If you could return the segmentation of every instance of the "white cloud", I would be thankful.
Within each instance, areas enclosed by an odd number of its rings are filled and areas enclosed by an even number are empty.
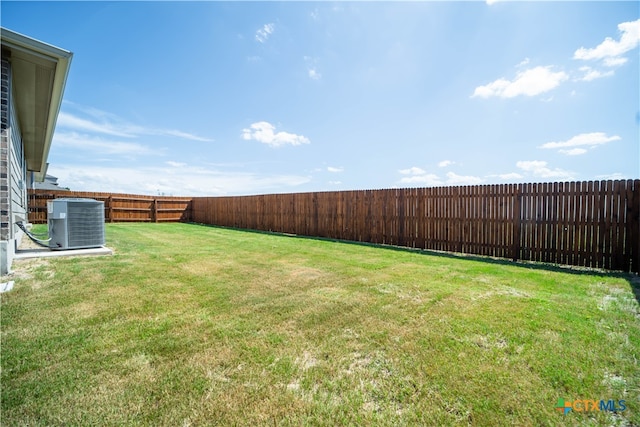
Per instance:
[[[426,186],[442,186],[444,183],[441,178],[434,174],[425,174],[421,175],[416,175],[408,176],[401,178],[400,183],[407,184],[420,184]]]
[[[612,76],[614,75],[614,71],[610,70],[605,72],[593,69],[590,67],[584,66],[586,67],[580,67],[580,71],[584,72],[584,75],[578,79],[584,81],[591,81],[600,78]]]
[[[434,174],[429,174],[424,170],[418,167],[413,167],[399,170],[398,172],[403,175],[408,175],[400,179],[400,183],[405,184],[418,184],[426,186],[439,186],[444,184],[441,178]]]
[[[627,178],[624,174],[617,172],[616,173],[601,175],[597,175],[595,178],[599,180],[622,180]]]
[[[251,124],[250,127],[242,130],[242,138],[246,140],[254,140],[268,145],[272,147],[279,147],[285,145],[294,145],[309,144],[310,140],[304,136],[281,131],[276,133],[275,130],[275,126],[267,122],[263,121]]]
[[[270,23],[266,24],[261,28],[256,31],[255,38],[258,42],[263,43],[264,43],[268,40],[269,36],[273,33],[275,29],[275,25],[273,23]]]
[[[328,166],[327,169],[328,172],[337,173],[345,171],[343,167],[336,167]]]
[[[148,155],[159,155],[158,147],[154,148],[132,142],[126,141],[108,140],[101,137],[73,132],[55,132],[53,142],[55,146],[71,148],[77,150],[102,155],[120,155],[125,156]]]
[[[129,123],[117,116],[109,113],[90,108],[84,108],[83,112],[93,117],[93,120],[79,117],[76,115],[61,111],[58,116],[57,127],[60,128],[68,129],[128,138],[133,138],[144,135],[171,137],[196,141],[209,142],[214,140],[178,130],[158,128],[145,127]]]
[[[505,1],[503,0],[486,0],[486,4],[489,5],[489,6],[494,4],[500,1]]]
[[[207,142],[212,142],[212,139],[200,137],[189,133],[176,130],[166,129],[164,130],[156,130],[151,133],[153,135],[173,136],[178,138],[196,141]]]
[[[520,174],[516,173],[508,173],[504,174],[500,174],[497,176],[501,179],[506,180],[516,180],[521,179],[524,177]]]
[[[322,75],[314,68],[309,68],[308,71],[308,75],[311,79],[316,80],[317,80],[321,79]]]
[[[466,176],[458,175],[452,172],[449,172],[446,174],[447,178],[447,184],[452,185],[476,185],[482,183],[483,179],[479,177],[473,176]]]
[[[560,150],[561,153],[571,155],[577,155],[586,153],[586,149],[575,148],[576,147],[593,147],[622,139],[617,135],[609,136],[605,133],[601,132],[593,132],[591,133],[585,133],[577,135],[565,141],[547,142],[540,146],[540,148],[547,149],[562,149],[570,147],[574,147],[573,150]]]
[[[455,162],[450,160],[443,160],[438,163],[438,167],[444,168],[449,166],[455,164]]]
[[[168,161],[164,162],[171,167],[179,168],[187,166],[187,164],[182,162]]]
[[[586,153],[587,151],[586,149],[580,148],[574,148],[572,149],[560,149],[559,152],[566,155],[581,155]]]
[[[76,191],[94,191],[98,189],[105,192],[155,195],[162,194],[180,196],[203,196],[255,194],[267,192],[283,192],[309,182],[311,178],[307,176],[289,175],[276,175],[253,173],[221,171],[209,167],[205,168],[188,165],[180,167],[169,166],[139,167],[133,168],[93,166],[89,168],[79,168],[74,165],[66,165],[52,164],[48,172],[58,177],[60,184]]]
[[[516,78],[512,81],[502,78],[483,86],[476,87],[472,97],[488,98],[494,96],[505,98],[511,98],[522,95],[529,96],[533,96],[550,91],[555,88],[562,82],[568,79],[568,75],[564,71],[553,72],[550,66],[539,66],[534,68],[517,73]]]
[[[445,180],[436,174],[428,173],[423,169],[416,167],[411,167],[411,168],[399,170],[399,173],[406,175],[400,179],[400,183],[405,184],[417,184],[425,186],[459,185],[474,185],[483,182],[482,178],[471,176],[466,176],[458,175],[452,172],[448,172]]]
[[[426,174],[426,171],[418,167],[411,167],[411,168],[399,170],[399,174],[400,173],[404,175],[419,175]]]
[[[517,167],[523,171],[528,173],[536,177],[544,178],[563,179],[573,179],[573,173],[557,168],[553,169],[549,168],[546,161],[518,161],[516,164]]]
[[[98,123],[72,115],[63,111],[58,114],[57,127],[86,131],[94,133],[100,133],[115,136],[126,137],[130,138],[136,136],[125,126],[120,126],[109,123]]]
[[[327,182],[331,185],[340,185],[343,183],[340,181],[329,181]]]
[[[311,79],[315,80],[319,80],[322,78],[322,74],[318,71],[317,62],[318,64],[318,58],[316,58],[308,56],[304,56],[303,58],[305,63],[306,63],[308,75]]]
[[[616,57],[612,58],[605,58],[603,62],[605,66],[612,67],[616,67],[622,65],[628,61],[628,58],[624,57]]]
[[[576,50],[574,54],[574,59],[587,60],[605,60],[605,65],[614,66],[620,65],[626,62],[626,58],[622,58],[622,55],[636,48],[640,43],[640,19],[635,21],[625,22],[618,25],[620,36],[619,40],[615,40],[607,36],[604,41],[594,48],[588,48],[582,47]]]
[[[530,59],[528,57],[526,58],[518,64],[517,65],[516,67],[523,67],[529,64],[530,63]]]

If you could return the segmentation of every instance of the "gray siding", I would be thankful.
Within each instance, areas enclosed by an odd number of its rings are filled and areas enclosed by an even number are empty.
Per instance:
[[[5,241],[9,239],[10,229],[9,176],[8,166],[9,164],[9,131],[10,77],[10,65],[5,51],[2,51],[1,67],[0,94],[0,193],[0,241]],[[4,261],[0,258],[0,265]]]
[[[1,60],[0,97],[0,276],[6,274],[10,271],[11,264],[14,251],[13,242],[10,238],[11,231],[10,224],[9,178],[9,151],[10,140],[9,133],[10,87],[10,64],[7,57],[7,52],[3,50]]]
[[[0,112],[0,248],[0,276],[9,273],[14,254],[17,236],[19,238],[18,227],[14,224],[18,221],[27,220],[27,188],[26,179],[27,175],[23,141],[17,116],[13,101],[11,67],[7,52],[3,50],[1,59]]]
[[[19,125],[16,119],[13,97],[10,103],[10,135],[11,143],[9,146],[9,185],[11,205],[10,208],[12,225],[19,220],[27,221],[27,206],[26,163],[24,155],[24,148]]]

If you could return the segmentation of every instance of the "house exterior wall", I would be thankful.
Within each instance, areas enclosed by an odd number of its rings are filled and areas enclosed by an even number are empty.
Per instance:
[[[10,243],[11,227],[10,229],[11,203],[9,197],[9,162],[10,114],[10,64],[5,51],[3,51],[1,61],[0,102],[0,209],[0,275],[5,274],[9,271],[14,248]]]
[[[27,194],[27,176],[26,161],[24,153],[24,147],[13,98],[11,97],[9,103],[9,121],[10,125],[9,134],[9,157],[8,161],[9,171],[8,177],[9,181],[10,219],[10,237],[12,232],[14,233],[19,231],[15,223],[19,221],[27,221],[28,217]]]
[[[43,178],[47,168],[46,159],[50,148],[56,119],[59,111],[70,64],[73,54],[67,51],[1,27],[0,36],[1,40],[0,113],[0,276],[9,273],[13,256],[23,234],[15,222],[28,220],[28,195],[27,190],[31,181]]]
[[[1,107],[0,120],[1,133],[0,138],[0,275],[7,274],[10,270],[17,243],[22,236],[22,231],[14,224],[19,221],[27,221],[28,204],[27,193],[27,174],[23,143],[12,95],[11,76],[11,65],[9,55],[2,51],[1,74],[0,103]]]

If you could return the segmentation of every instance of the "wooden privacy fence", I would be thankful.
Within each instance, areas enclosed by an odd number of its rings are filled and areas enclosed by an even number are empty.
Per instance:
[[[282,194],[232,197],[197,197],[192,199],[190,220],[200,223],[251,229],[462,253],[627,271],[640,272],[640,180],[470,186]]]
[[[84,197],[105,201],[105,221],[110,222],[137,221],[187,221],[224,226],[443,251],[600,268],[640,273],[640,180],[495,185],[325,192],[226,197],[160,197],[124,194],[37,190],[29,192],[30,209],[29,218],[32,223],[46,223],[46,200],[64,197]]]
[[[160,196],[151,196],[94,192],[54,191],[44,190],[30,190],[28,194],[29,202],[29,222],[34,223],[47,223],[47,201],[58,198],[89,198],[105,202],[105,222],[173,222],[190,220],[190,208],[191,198]]]

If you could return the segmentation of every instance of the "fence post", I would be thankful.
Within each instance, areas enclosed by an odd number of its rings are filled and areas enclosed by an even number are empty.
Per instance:
[[[405,189],[401,189],[396,192],[397,196],[396,202],[398,211],[397,210],[398,220],[398,237],[397,246],[406,246],[405,225]]]
[[[110,195],[107,200],[108,216],[110,224],[114,222],[113,213],[113,199],[111,195]]]
[[[521,217],[521,184],[516,184],[515,190],[513,194],[514,200],[514,205],[512,222],[513,226],[512,259],[515,263],[519,258],[520,247],[521,231],[522,224]]]
[[[193,198],[192,198],[187,202],[187,206],[186,206],[184,211],[183,212],[184,218],[181,218],[182,221],[187,222],[191,222],[193,221],[192,216],[193,218]]]
[[[632,200],[627,202],[632,204],[631,216],[628,220],[630,224],[631,241],[634,246],[630,248],[632,254],[631,271],[640,274],[640,180],[633,180],[633,189]]]
[[[153,205],[152,218],[155,223],[158,223],[158,202],[156,198],[154,198],[153,201]]]
[[[463,208],[463,199],[460,195],[460,190],[465,187],[457,186],[459,187],[454,187],[454,199],[455,211],[457,214],[455,219],[453,220],[457,222],[455,228],[455,232],[457,235],[455,241],[455,252],[462,253],[464,234],[464,226],[465,222]]]

